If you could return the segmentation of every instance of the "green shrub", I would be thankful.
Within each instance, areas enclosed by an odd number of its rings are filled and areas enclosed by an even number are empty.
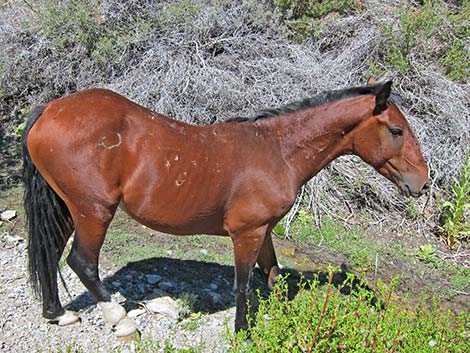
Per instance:
[[[47,0],[40,14],[40,22],[43,33],[53,44],[61,49],[80,44],[90,53],[101,36],[101,31],[98,19],[98,9],[99,1],[95,0],[77,0],[61,1]]]
[[[412,311],[404,301],[395,300],[394,290],[397,283],[396,277],[388,286],[382,286],[377,292],[378,302],[374,305],[370,304],[374,294],[368,289],[359,289],[352,295],[344,296],[332,283],[333,276],[331,271],[328,284],[326,288],[319,286],[319,281],[314,281],[308,285],[302,284],[299,292],[293,300],[288,300],[288,287],[285,280],[280,280],[269,297],[265,299],[260,298],[258,311],[250,322],[248,332],[243,331],[230,337],[231,352],[452,352],[463,352],[468,350],[468,336],[470,328],[470,315],[466,313],[456,316],[442,309],[434,301],[431,310],[424,300]],[[245,342],[248,336],[252,339],[250,343]],[[347,282],[351,283],[352,277]]]
[[[469,47],[470,25],[469,21],[470,15],[470,0],[463,1],[458,11],[453,14],[442,0],[426,0],[420,8],[409,2],[399,8],[397,29],[392,25],[382,26],[382,31],[387,39],[385,51],[385,64],[391,68],[403,74],[407,73],[410,67],[410,58],[414,56],[420,58],[424,62],[430,63],[434,60],[449,78],[455,80],[465,80],[470,78],[470,52]]]
[[[180,27],[191,23],[192,19],[195,15],[201,11],[202,7],[201,3],[197,3],[193,0],[178,0],[173,2],[160,12],[159,19],[159,24],[162,30],[167,33],[177,31]]]
[[[430,48],[422,48],[428,44],[442,22],[444,17],[444,9],[440,1],[425,1],[423,6],[419,8],[411,6],[402,6],[398,11],[398,29],[395,30],[392,25],[382,27],[383,32],[388,40],[386,44],[386,59],[391,67],[404,74],[409,70],[409,57],[413,50],[419,47],[425,51],[429,52]]]
[[[442,238],[445,242],[451,248],[458,243],[465,237],[470,236],[470,222],[468,218],[467,210],[470,209],[470,150],[468,150],[466,160],[459,179],[454,178],[454,184],[451,189],[451,195],[449,200],[444,202],[442,206],[443,210],[443,223],[440,229]]]
[[[322,0],[324,1],[309,0],[305,1],[301,0],[274,0],[274,7],[281,13],[283,21],[291,31],[293,40],[301,41],[310,35],[317,36],[324,26],[321,19],[329,15],[340,16],[346,15],[352,13],[360,7],[360,2],[356,0]]]
[[[465,45],[462,41],[456,40],[449,50],[445,53],[444,58],[439,62],[444,68],[444,72],[449,78],[453,80],[460,81],[465,79],[470,78],[470,51],[469,47]]]
[[[96,63],[108,66],[118,64],[123,58],[123,54],[133,43],[132,34],[137,32],[142,39],[152,26],[151,21],[141,17],[137,14],[129,21],[124,24],[118,19],[106,19],[100,13],[99,6],[100,0],[71,0],[67,1],[47,0],[39,12],[40,24],[43,34],[58,50],[67,51],[78,48],[83,48],[87,57],[91,58]]]

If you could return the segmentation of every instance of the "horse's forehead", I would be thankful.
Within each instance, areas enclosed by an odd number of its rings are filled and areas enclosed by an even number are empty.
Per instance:
[[[406,117],[402,110],[397,106],[394,104],[390,104],[389,106],[388,113],[388,117],[391,123],[404,124],[406,127],[411,128],[409,122]]]

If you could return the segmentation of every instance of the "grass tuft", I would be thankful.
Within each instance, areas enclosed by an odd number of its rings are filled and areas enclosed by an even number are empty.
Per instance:
[[[440,229],[441,233],[441,237],[446,244],[451,248],[462,241],[465,238],[470,236],[470,161],[470,150],[468,150],[466,160],[459,179],[454,178],[454,184],[451,189],[451,194],[449,199],[442,204],[443,212],[443,223]]]

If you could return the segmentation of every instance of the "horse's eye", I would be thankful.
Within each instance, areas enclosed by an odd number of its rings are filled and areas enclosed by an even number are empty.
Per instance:
[[[403,130],[399,128],[389,128],[390,133],[394,136],[396,137],[404,135],[403,134]]]

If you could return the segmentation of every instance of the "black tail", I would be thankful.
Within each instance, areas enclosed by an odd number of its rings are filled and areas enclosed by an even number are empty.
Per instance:
[[[57,280],[58,262],[67,240],[73,229],[73,225],[70,213],[64,202],[59,197],[39,173],[32,161],[27,146],[27,138],[31,128],[44,111],[44,107],[35,107],[29,115],[26,127],[24,132],[22,145],[23,149],[23,180],[25,188],[24,195],[24,204],[29,231],[28,251],[30,279],[35,293],[45,299],[51,299],[58,296]]]

